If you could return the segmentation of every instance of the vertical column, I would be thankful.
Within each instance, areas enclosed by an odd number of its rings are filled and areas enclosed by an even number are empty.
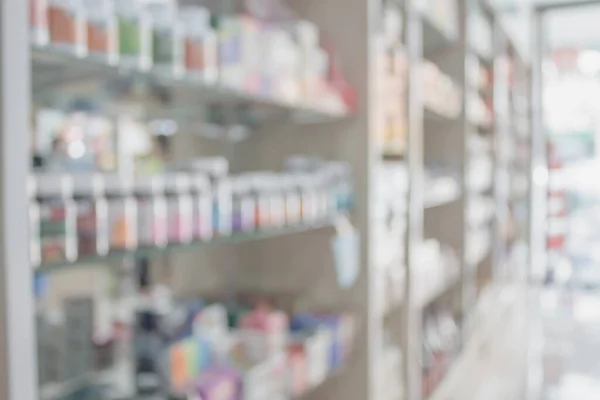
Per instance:
[[[542,66],[545,43],[543,39],[543,11],[536,11],[532,26],[532,43],[534,47],[532,57],[532,102],[531,107],[532,113],[531,172],[531,200],[530,259],[531,265],[530,278],[537,280],[542,280],[547,269],[545,249],[546,216],[547,212],[546,203],[546,196],[548,176],[548,170],[546,158],[546,144],[543,117],[542,99],[543,91],[543,73]]]
[[[0,4],[0,89],[0,122],[1,126],[0,139],[0,400],[37,400],[37,377],[34,352],[35,346],[33,288],[28,248],[29,244],[26,184],[28,172],[28,147],[30,124],[30,68],[29,57],[28,0],[3,0]]]
[[[422,19],[415,0],[407,0],[405,9],[407,57],[409,61],[408,88],[407,93],[408,113],[408,152],[407,150],[409,179],[408,214],[408,224],[406,238],[406,254],[407,276],[405,331],[406,340],[404,344],[405,360],[405,377],[407,396],[407,400],[414,400],[421,399],[421,359],[422,355],[421,330],[421,310],[414,305],[413,284],[414,270],[417,266],[417,251],[423,240],[424,234],[424,149],[423,136],[424,132],[423,83],[421,75],[423,56]]]

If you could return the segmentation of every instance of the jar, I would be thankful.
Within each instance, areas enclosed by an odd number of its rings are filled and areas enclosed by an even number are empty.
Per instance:
[[[193,177],[192,188],[194,238],[203,241],[209,240],[213,237],[214,233],[212,220],[213,216],[213,202],[211,184],[207,176],[203,174],[197,174]]]
[[[51,43],[60,49],[72,52],[79,56],[85,56],[87,47],[86,31],[85,27],[86,23],[82,4],[80,0],[49,0],[48,18],[49,24],[49,34]]]
[[[289,174],[286,174],[281,176],[285,208],[285,220],[287,225],[292,225],[292,226],[300,224],[302,219],[301,209],[302,205],[301,202],[300,189],[294,176]]]
[[[120,64],[132,68],[138,68],[142,70],[147,70],[151,68],[152,64],[151,50],[152,48],[152,20],[150,14],[144,8],[139,0],[119,0],[115,2],[118,25],[118,45],[120,60]]]
[[[232,179],[232,226],[233,232],[246,232],[254,230],[256,227],[255,214],[256,206],[256,202],[252,192],[251,180],[248,177],[240,176]]]
[[[342,163],[336,163],[331,166],[331,173],[332,187],[335,189],[332,193],[332,199],[335,212],[337,213],[349,211],[354,206],[354,191],[351,170],[349,165]]]
[[[136,208],[137,204],[133,194],[133,183],[116,175],[108,175],[105,177],[106,187],[106,194],[108,206],[108,221],[109,243],[110,251],[121,252],[119,251],[136,250],[138,243],[137,230],[137,212]]]
[[[30,0],[30,13],[29,17],[33,43],[39,46],[43,46],[47,44],[49,40],[49,17],[48,0]]]
[[[30,264],[34,268],[41,266],[41,252],[40,229],[40,207],[36,197],[37,197],[37,187],[36,180],[33,176],[29,176],[27,183],[27,191],[29,206],[28,208],[29,224]]]
[[[99,175],[76,176],[74,183],[74,197],[76,205],[77,215],[77,231],[78,255],[80,258],[84,257],[103,256],[107,255],[109,250],[108,219],[108,207],[104,191],[105,188],[103,176]]]
[[[216,82],[218,77],[217,52],[217,35],[215,30],[211,27],[210,18],[210,13],[206,8],[195,6],[185,6],[180,9],[180,17],[184,27],[185,44],[184,51],[184,63],[187,74],[193,78],[197,78],[207,82]]]
[[[164,177],[160,176],[140,178],[136,181],[134,191],[137,204],[137,225],[138,245],[141,247],[154,247],[165,248],[168,242],[167,213],[167,205],[165,195],[165,182]]]
[[[166,183],[167,214],[168,236],[169,243],[175,244],[192,242],[193,238],[193,206],[191,190],[192,189],[190,175],[182,173],[169,174],[165,177]]]
[[[87,45],[88,51],[92,56],[99,57],[114,66],[118,61],[118,37],[117,18],[115,14],[115,5],[114,0],[83,0],[87,16]]]
[[[152,58],[154,67],[161,73],[178,77],[182,76],[184,72],[184,32],[183,25],[179,20],[176,6],[171,3],[150,3],[147,8],[151,16],[153,22],[152,33]]]
[[[73,198],[73,180],[69,176],[53,174],[37,175],[37,197],[39,205],[39,214],[40,258],[42,264],[47,264],[76,261],[77,257],[76,222],[76,207]]]

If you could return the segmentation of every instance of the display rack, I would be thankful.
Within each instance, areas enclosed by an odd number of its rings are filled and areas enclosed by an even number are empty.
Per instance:
[[[7,267],[0,276],[0,289],[9,295],[0,315],[0,340],[0,388],[10,387],[9,400],[38,399],[32,321],[14,315],[16,303],[19,315],[34,315],[33,297],[29,294],[34,272],[28,268],[26,234],[26,172],[27,147],[23,138],[10,132],[28,132],[30,101],[68,103],[73,92],[102,93],[109,78],[139,82],[152,100],[141,102],[149,118],[175,117],[183,128],[173,139],[174,160],[197,156],[225,156],[236,171],[278,170],[289,155],[306,154],[349,164],[354,179],[355,207],[349,211],[349,221],[358,234],[359,277],[349,289],[340,285],[331,242],[348,231],[347,221],[331,214],[324,220],[272,230],[233,234],[207,241],[156,248],[115,252],[105,256],[40,265],[38,274],[87,268],[116,270],[128,285],[133,278],[132,260],[152,258],[150,269],[180,294],[258,293],[290,299],[292,311],[320,310],[349,313],[355,317],[358,329],[350,357],[342,368],[307,394],[305,398],[362,400],[399,399],[412,400],[464,398],[472,372],[480,368],[482,348],[503,348],[520,337],[524,296],[518,280],[508,269],[525,270],[506,254],[518,252],[508,235],[511,213],[520,212],[529,197],[529,158],[529,69],[507,39],[493,10],[486,3],[473,0],[438,1],[288,0],[293,12],[327,32],[358,100],[356,110],[340,108],[339,104],[315,104],[253,94],[202,81],[168,77],[154,71],[136,71],[90,58],[70,55],[44,44],[27,45],[26,1],[1,5],[3,54],[2,77],[2,150],[0,256]],[[216,101],[234,108],[241,104],[254,108],[251,136],[237,143],[215,142],[193,134],[199,105]],[[527,248],[529,212],[518,216],[518,238]],[[506,382],[516,376],[506,371],[506,358],[495,350],[492,365],[504,365]],[[498,326],[514,322],[515,330],[497,336]],[[159,100],[162,88],[174,96],[168,104]],[[115,108],[101,95],[98,104],[103,111]],[[59,393],[81,382],[70,382],[53,391]],[[46,387],[43,398],[57,398]],[[32,60],[33,76],[24,67]]]

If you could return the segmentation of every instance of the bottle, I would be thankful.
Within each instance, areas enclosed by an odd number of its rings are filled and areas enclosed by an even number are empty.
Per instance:
[[[212,222],[213,214],[213,199],[211,184],[209,178],[204,174],[195,174],[192,179],[193,179],[192,184],[193,209],[194,238],[198,240],[205,241],[209,240],[214,236],[214,231]]]
[[[154,68],[160,73],[178,78],[182,78],[184,71],[184,25],[179,19],[178,11],[176,5],[171,2],[164,2],[160,3],[150,3],[147,8],[153,20],[152,37],[152,56]]]
[[[154,247],[165,248],[168,242],[167,203],[165,196],[165,178],[161,175],[143,178],[139,178],[135,183],[134,192],[137,203],[137,223],[138,245],[141,247]]]
[[[193,239],[193,212],[192,189],[190,175],[186,173],[173,173],[165,176],[166,184],[167,213],[168,235],[169,244],[184,244],[191,243]]]
[[[200,80],[207,83],[216,83],[218,78],[217,49],[217,35],[215,30],[211,27],[210,20],[211,16],[209,11],[205,8],[196,6],[185,6],[180,9],[180,17],[184,27],[185,44],[184,51],[184,62],[187,75],[191,78]]]
[[[66,262],[74,262],[77,258],[76,219],[76,207],[73,198],[73,181],[70,176],[57,174],[36,175],[37,194],[40,217],[40,238],[41,260],[43,264]]]
[[[118,44],[120,64],[126,67],[138,69],[145,71],[152,67],[152,58],[151,54],[152,44],[152,20],[150,14],[144,8],[139,0],[119,0],[115,3],[118,22],[118,29],[119,37]]]
[[[81,0],[49,0],[49,7],[48,12],[50,43],[59,50],[74,54],[79,57],[84,57],[87,53],[86,23],[84,11]]]
[[[74,197],[76,205],[77,215],[77,224],[78,256],[81,258],[107,255],[109,251],[108,218],[108,206],[104,192],[105,188],[103,175],[96,175],[90,176],[86,174],[75,177]]]
[[[94,57],[106,62],[111,65],[116,65],[119,59],[118,54],[118,27],[117,18],[115,12],[115,4],[114,0],[82,0],[87,14],[87,47],[90,56]]]
[[[105,177],[108,208],[109,247],[111,252],[119,252],[135,250],[138,244],[138,238],[137,234],[138,230],[137,217],[137,203],[133,195],[133,182],[122,178],[117,175],[106,175]]]

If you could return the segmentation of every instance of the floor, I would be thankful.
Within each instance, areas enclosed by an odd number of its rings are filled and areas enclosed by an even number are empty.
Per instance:
[[[543,332],[542,338],[537,345],[542,351],[542,400],[600,400],[600,292],[588,291],[574,291],[566,289],[544,289],[539,297],[540,325]]]

